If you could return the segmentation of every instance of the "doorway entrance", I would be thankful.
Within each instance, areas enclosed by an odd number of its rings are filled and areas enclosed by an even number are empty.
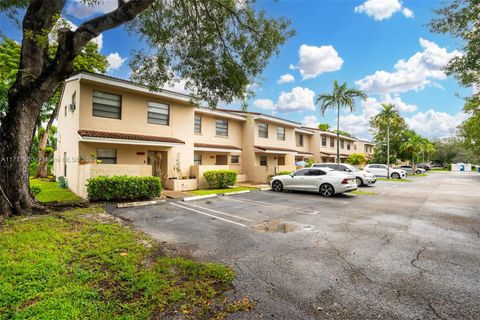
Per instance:
[[[152,176],[156,176],[160,177],[163,184],[165,183],[168,178],[167,165],[167,152],[165,151],[148,151],[147,165],[148,164],[152,166]]]

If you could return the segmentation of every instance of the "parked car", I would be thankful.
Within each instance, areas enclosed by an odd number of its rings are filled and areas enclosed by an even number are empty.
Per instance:
[[[412,166],[410,165],[403,165],[396,168],[399,169],[404,170],[408,173],[406,174],[421,174],[426,172],[426,170],[422,168],[416,166],[415,173]]]
[[[417,164],[416,167],[419,168],[425,169],[427,171],[431,170],[432,166],[429,164]]]
[[[341,172],[328,168],[303,168],[296,171],[289,175],[280,175],[272,177],[270,183],[273,191],[280,192],[284,190],[291,190],[306,191],[319,192],[322,196],[329,197],[333,195],[356,190],[357,186],[355,176],[347,173]]]
[[[313,167],[324,168],[330,168],[337,171],[346,172],[353,174],[356,178],[356,182],[358,186],[364,186],[376,183],[376,178],[374,174],[359,169],[349,164],[341,163],[342,164],[332,163],[316,163],[311,166]]]
[[[387,177],[388,173],[388,166],[384,164],[368,164],[364,169],[364,170],[373,174],[377,177]],[[407,173],[405,170],[399,169],[395,169],[390,167],[389,172],[390,170],[390,178],[397,179],[402,179],[407,177]]]

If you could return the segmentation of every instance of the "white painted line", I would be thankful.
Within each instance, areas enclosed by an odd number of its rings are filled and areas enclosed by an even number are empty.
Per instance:
[[[298,212],[302,212],[308,214],[315,214],[319,213],[317,211],[313,212],[309,210],[305,210],[305,209],[288,206],[283,205],[279,204],[264,202],[263,201],[251,200],[235,198],[228,198],[228,200],[232,200],[234,201],[248,203],[252,203],[270,207],[274,206],[275,207],[281,207],[290,209]]]
[[[203,212],[199,211],[195,209],[184,206],[171,202],[169,203],[180,208],[194,212],[213,218],[218,219],[222,221],[234,224],[239,226],[246,227],[247,227],[246,225],[233,221],[226,219],[213,215]]]
[[[230,192],[221,194],[224,196],[227,196],[237,194],[249,193],[251,191],[249,190],[241,190],[243,191]]]
[[[203,207],[198,205],[193,205],[195,204],[188,203],[183,205],[192,206],[201,209],[206,210],[217,213],[223,215],[238,219],[247,221],[252,222],[254,222],[254,220],[253,220],[239,216],[234,215],[219,211],[208,208]]]
[[[119,203],[117,204],[117,208],[125,208],[142,206],[159,204],[164,203],[167,201],[162,199],[160,200],[141,201],[124,203]]]
[[[209,198],[217,197],[217,194],[212,194],[208,195],[203,195],[188,197],[183,198],[182,200],[185,202],[197,200]]]

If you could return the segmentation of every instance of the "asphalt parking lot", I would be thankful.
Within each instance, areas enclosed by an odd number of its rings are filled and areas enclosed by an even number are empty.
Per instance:
[[[110,210],[116,215],[128,220],[180,254],[191,256],[199,260],[221,262],[233,267],[237,273],[234,296],[248,296],[256,302],[256,309],[246,314],[236,314],[231,318],[325,319],[480,319],[480,173],[431,173],[428,177],[412,177],[413,182],[392,182],[378,181],[375,186],[360,189],[377,193],[373,195],[343,195],[325,199],[315,194],[260,191],[189,202],[172,201],[163,205]]]

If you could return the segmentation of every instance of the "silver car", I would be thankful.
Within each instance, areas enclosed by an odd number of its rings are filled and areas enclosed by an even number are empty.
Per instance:
[[[350,173],[356,177],[356,182],[358,186],[365,186],[370,185],[375,183],[377,179],[376,179],[375,175],[371,173],[357,168],[349,164],[343,163],[338,164],[336,163],[316,163],[311,167],[326,168],[330,168],[338,171]]]
[[[313,168],[302,168],[289,175],[279,175],[272,177],[270,183],[273,191],[294,190],[304,191],[319,192],[322,196],[329,197],[333,195],[356,190],[357,186],[355,176],[328,168]]]

